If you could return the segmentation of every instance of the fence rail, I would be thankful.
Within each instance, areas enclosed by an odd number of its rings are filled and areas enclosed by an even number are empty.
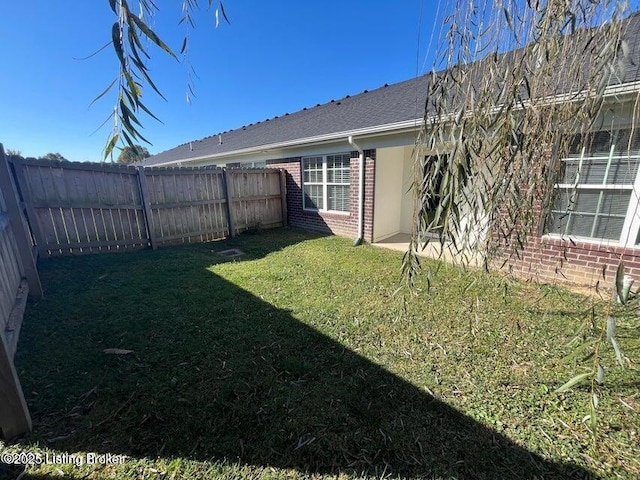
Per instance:
[[[237,169],[227,170],[215,167],[185,168],[148,168],[28,159],[13,159],[12,164],[38,253],[42,257],[94,253],[209,241],[234,235],[248,229],[282,227],[286,222],[286,202],[283,177],[278,170],[270,169],[243,170]]]

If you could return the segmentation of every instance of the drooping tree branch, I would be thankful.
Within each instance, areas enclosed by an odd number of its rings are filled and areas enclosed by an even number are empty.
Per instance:
[[[498,0],[494,1],[455,0],[446,21],[448,32],[436,55],[437,64],[431,74],[423,127],[415,149],[413,190],[416,197],[412,246],[406,257],[404,272],[409,276],[417,271],[415,252],[437,238],[437,246],[463,264],[478,261],[487,267],[498,255],[517,256],[551,204],[546,195],[560,171],[557,159],[566,156],[575,133],[587,134],[601,115],[608,87],[619,82],[617,67],[628,49],[622,37],[626,12],[622,4],[613,0],[535,1]]]
[[[117,88],[117,99],[112,112],[113,129],[109,135],[104,151],[104,159],[111,157],[113,150],[119,141],[132,147],[141,141],[151,144],[142,134],[143,125],[140,116],[145,115],[155,120],[160,121],[141,99],[144,89],[150,89],[161,98],[165,99],[151,76],[147,64],[151,60],[150,47],[154,46],[177,61],[178,57],[170,46],[165,43],[151,27],[149,21],[158,13],[158,7],[154,0],[131,0],[136,4],[130,3],[126,0],[109,0],[110,6],[116,18],[111,28],[111,42],[118,60],[119,68],[118,75],[103,92],[95,98],[94,102],[109,93],[113,88]],[[187,66],[191,70],[188,54],[189,29],[194,27],[193,12],[200,7],[198,0],[182,0],[182,17],[178,23],[186,23],[187,29],[180,51]],[[222,1],[217,0],[215,9],[216,27],[219,22],[220,15],[229,23]],[[187,101],[194,95],[190,72],[187,78]],[[208,8],[212,7],[215,0],[207,0]]]

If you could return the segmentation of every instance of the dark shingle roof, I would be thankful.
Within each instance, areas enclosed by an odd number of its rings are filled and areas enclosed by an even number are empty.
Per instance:
[[[416,78],[391,85],[385,85],[377,89],[331,101],[327,103],[245,126],[181,145],[148,158],[142,164],[151,166],[168,162],[181,161],[227,153],[285,142],[292,142],[318,136],[335,134],[423,118],[430,74]],[[640,13],[634,13],[627,21],[623,35],[631,48],[630,61],[626,61],[611,80],[611,84],[627,83],[640,80]],[[505,60],[514,55],[518,55],[517,51],[507,53]],[[482,61],[477,65],[482,70]]]
[[[335,133],[415,119],[423,116],[427,86],[427,75],[392,85],[386,85],[375,90],[369,91],[298,111],[211,136],[182,145],[148,158],[144,163],[150,165],[179,159],[183,160],[235,151],[248,148]]]

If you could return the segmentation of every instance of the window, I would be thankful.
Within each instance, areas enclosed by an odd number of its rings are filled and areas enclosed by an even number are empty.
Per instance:
[[[340,154],[309,157],[303,158],[303,208],[309,210],[314,210],[344,212],[349,212],[350,208],[350,154]]]
[[[568,157],[562,160],[562,170],[560,183],[556,185],[556,198],[551,213],[548,231],[551,233],[602,240],[611,240],[630,247],[637,243],[636,237],[640,227],[640,211],[638,211],[637,181],[640,162],[640,136],[637,131],[631,136],[631,129],[609,132],[605,131],[597,132],[584,139],[579,135],[575,136]]]
[[[246,162],[240,163],[240,168],[267,168],[267,164],[266,161],[257,161],[255,162]]]

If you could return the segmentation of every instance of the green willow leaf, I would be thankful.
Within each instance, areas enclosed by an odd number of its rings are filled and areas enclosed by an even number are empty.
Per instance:
[[[125,56],[123,48],[121,41],[121,32],[119,23],[115,22],[112,26],[112,43],[118,59],[122,68],[126,70],[126,65]]]
[[[608,318],[607,316],[606,329],[606,340],[609,341],[613,340],[615,338],[616,330],[616,322],[617,324],[615,317],[611,316],[609,316]]]
[[[625,304],[627,299],[624,296],[623,287],[624,289],[624,269],[625,269],[623,260],[621,259],[619,263],[616,271],[615,284],[617,298],[620,303]]]
[[[597,370],[596,382],[601,385],[604,384],[605,374],[604,368],[599,364],[598,363]]]
[[[579,383],[589,378],[593,375],[593,372],[587,372],[575,376],[560,387],[554,391],[557,393],[561,393],[566,391],[570,389]]]
[[[614,349],[616,359],[621,367],[623,368],[625,367],[623,359],[623,355],[618,343],[614,336],[610,340],[610,341]]]
[[[143,21],[136,16],[129,13],[127,17],[130,22],[130,29],[134,23],[150,40],[176,60],[178,60],[177,56],[174,53],[171,48],[166,45],[155,32],[148,27]]]
[[[105,95],[111,90],[118,80],[118,78],[115,78],[108,86],[105,90],[92,100],[93,101],[89,104],[89,108],[90,107],[97,101]]]
[[[224,5],[222,1],[219,2],[219,7],[225,21],[230,25],[231,23],[226,13]]]
[[[105,146],[104,155],[104,159],[105,159],[110,156],[113,150],[119,139],[119,135],[115,133],[115,135],[108,139],[107,145]]]

